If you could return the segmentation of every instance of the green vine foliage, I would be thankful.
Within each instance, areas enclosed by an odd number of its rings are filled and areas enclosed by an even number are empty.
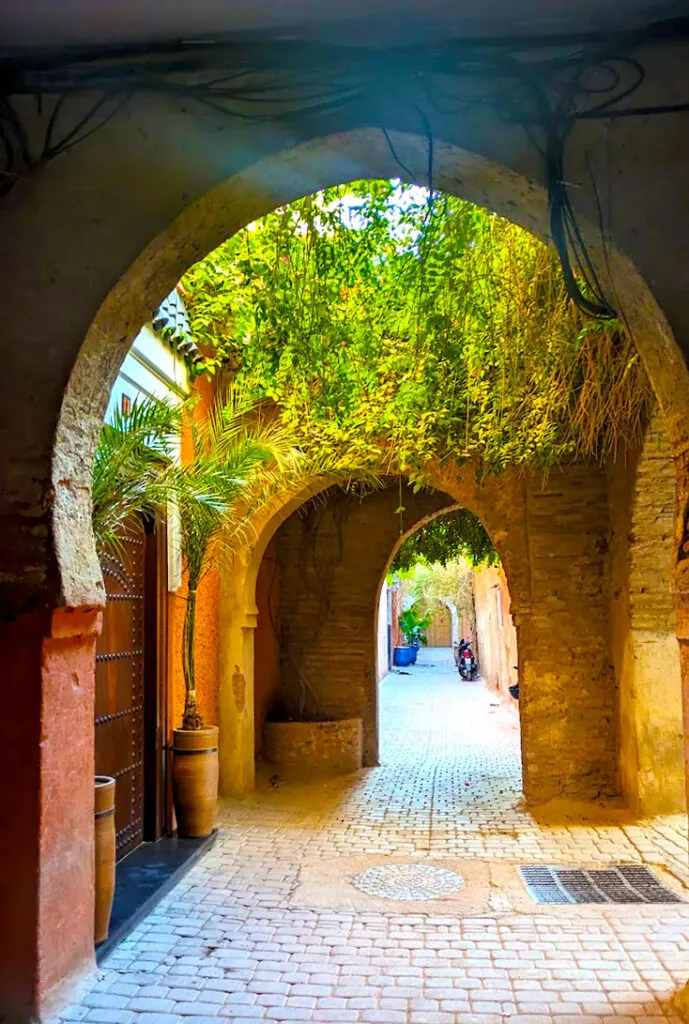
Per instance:
[[[481,521],[467,509],[459,509],[437,517],[414,532],[400,547],[391,565],[388,575],[389,580],[396,574],[407,572],[420,563],[428,566],[438,565],[444,568],[458,559],[462,559],[471,566],[499,564],[499,556]]]
[[[280,209],[238,233],[188,272],[183,284],[194,337],[208,355],[201,369],[209,374],[228,366],[251,400],[270,399],[303,448],[331,454],[346,451],[352,464],[405,473],[413,483],[423,482],[429,460],[476,458],[482,471],[499,471],[508,466],[546,467],[582,456],[603,459],[638,436],[649,394],[646,377],[630,338],[614,322],[586,321],[567,297],[556,258],[546,246],[516,226],[465,201],[388,181],[366,181],[327,190]]]

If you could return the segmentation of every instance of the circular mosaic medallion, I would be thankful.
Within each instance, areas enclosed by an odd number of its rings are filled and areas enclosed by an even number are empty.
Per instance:
[[[436,899],[453,894],[463,886],[464,880],[460,875],[447,869],[421,864],[399,864],[397,865],[379,865],[360,872],[353,880],[353,884],[360,890],[369,895],[380,898],[403,901],[422,901]]]

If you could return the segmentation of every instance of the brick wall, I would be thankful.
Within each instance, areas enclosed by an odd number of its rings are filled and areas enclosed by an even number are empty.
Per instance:
[[[607,476],[596,466],[582,465],[551,473],[546,480],[507,473],[478,483],[471,467],[445,467],[436,476],[441,493],[415,495],[404,488],[405,529],[411,529],[415,521],[453,503],[465,504],[480,516],[500,550],[509,585],[519,646],[524,786],[526,798],[535,805],[559,797],[587,800],[617,793],[617,698],[610,648]],[[338,717],[361,715],[365,723],[365,763],[374,765],[377,757],[374,613],[380,582],[400,532],[397,486],[362,499],[330,491],[328,499],[287,520],[278,531],[277,545],[281,571],[281,691],[302,714]]]
[[[612,604],[613,654],[619,690],[620,771],[621,788],[630,806],[644,815],[678,812],[685,808],[685,788],[680,661],[671,588],[674,559],[674,538],[675,472],[662,420],[656,413],[649,426],[640,452],[610,467],[613,599]]]
[[[527,614],[516,608],[520,665],[520,695],[525,792],[538,794],[538,799],[607,797],[617,793],[616,692],[610,654],[607,489],[605,472],[594,466],[580,464],[549,475],[543,483],[533,477],[526,482],[526,506],[530,587],[530,606]]]
[[[364,764],[371,765],[378,763],[375,611],[382,578],[401,531],[400,516],[394,513],[401,501],[397,486],[369,494],[364,500],[335,489],[328,492],[328,501],[317,500],[305,510],[290,517],[277,532],[277,543],[281,569],[281,690],[292,710],[314,717],[363,717],[364,726]],[[453,504],[449,496],[437,491],[415,494],[405,486],[401,503],[406,507],[401,527],[406,530],[419,520]]]

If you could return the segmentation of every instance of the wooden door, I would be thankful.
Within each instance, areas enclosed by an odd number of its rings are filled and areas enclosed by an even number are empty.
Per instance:
[[[431,623],[427,632],[427,641],[429,647],[452,647],[452,624],[450,611],[444,607],[433,616]]]
[[[144,841],[155,841],[168,832],[172,816],[172,795],[166,748],[168,736],[167,706],[168,702],[167,675],[167,648],[168,540],[166,523],[160,518],[146,523],[144,567],[144,828]]]
[[[107,597],[103,618],[103,629],[96,651],[95,765],[97,774],[114,776],[116,782],[116,810],[115,814],[117,858],[123,857],[143,841],[144,817],[144,727],[145,703],[144,680],[144,596],[145,533],[137,530],[129,533],[118,556],[104,555],[101,561]]]

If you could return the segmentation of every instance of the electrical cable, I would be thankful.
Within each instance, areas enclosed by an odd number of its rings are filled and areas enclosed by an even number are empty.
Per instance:
[[[645,43],[659,45],[689,38],[689,17],[615,35],[601,33],[528,38],[456,40],[435,47],[415,46],[377,50],[312,42],[284,42],[269,39],[190,41],[145,47],[115,47],[96,53],[85,49],[57,54],[15,54],[0,60],[0,195],[10,190],[18,178],[77,145],[117,116],[134,95],[152,93],[196,104],[215,113],[245,121],[291,122],[306,117],[327,117],[341,111],[366,110],[362,123],[372,123],[378,94],[393,95],[419,114],[428,143],[428,188],[433,191],[434,141],[430,118],[418,99],[420,90],[429,109],[442,110],[442,104],[455,103],[457,114],[474,106],[490,108],[504,122],[520,127],[543,160],[551,235],[560,260],[568,295],[590,316],[607,318],[616,315],[605,294],[572,207],[565,171],[567,142],[578,122],[689,112],[689,102],[628,107],[620,106],[644,85],[645,67],[631,52]],[[54,97],[42,144],[35,156],[11,96],[33,95],[39,103]],[[59,135],[59,125],[65,123],[69,97],[90,94],[96,97],[85,113]],[[408,178],[415,177],[399,158],[387,129],[381,125],[389,150]],[[447,90],[449,83],[471,83],[472,90],[457,94]]]

